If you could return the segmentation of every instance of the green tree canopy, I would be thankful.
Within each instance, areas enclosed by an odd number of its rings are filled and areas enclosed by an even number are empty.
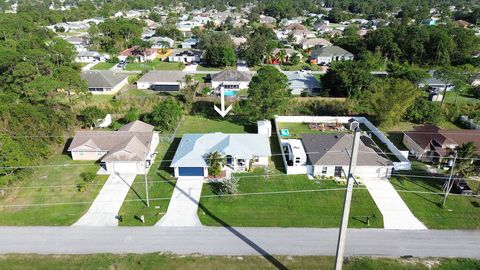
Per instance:
[[[181,118],[183,112],[181,104],[175,99],[170,97],[163,102],[154,106],[152,112],[148,115],[147,115],[145,120],[151,124],[154,125],[157,130],[166,131],[170,131],[174,130],[178,123]]]

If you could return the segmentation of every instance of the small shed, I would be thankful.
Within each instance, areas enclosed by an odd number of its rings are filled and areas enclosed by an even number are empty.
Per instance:
[[[261,121],[257,121],[257,130],[258,134],[267,134],[269,138],[270,137],[272,132],[272,126],[270,121],[268,120],[259,120]]]

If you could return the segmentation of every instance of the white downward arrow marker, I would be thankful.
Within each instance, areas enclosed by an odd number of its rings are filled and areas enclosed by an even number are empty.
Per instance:
[[[225,100],[224,91],[224,87],[221,87],[220,92],[221,90],[221,109],[220,109],[215,105],[214,104],[214,108],[223,118],[232,108],[232,106],[230,104],[226,110],[225,107]]]

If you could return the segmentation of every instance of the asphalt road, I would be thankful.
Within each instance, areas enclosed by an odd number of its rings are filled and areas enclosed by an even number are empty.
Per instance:
[[[87,227],[0,227],[0,254],[11,253],[66,254],[113,253],[135,253],[168,252],[180,254],[229,255],[261,255],[275,263],[274,255],[334,255],[337,237],[337,229],[278,228],[185,227],[181,228],[165,227],[123,227],[109,228]],[[387,256],[395,257],[409,255],[421,257],[433,256],[438,257],[461,257],[480,258],[480,231],[444,231],[432,230],[414,231],[371,229],[349,229],[347,239],[346,256],[358,255]]]

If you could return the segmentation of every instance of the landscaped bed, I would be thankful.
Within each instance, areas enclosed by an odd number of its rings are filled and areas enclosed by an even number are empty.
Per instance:
[[[71,160],[69,156],[58,154],[49,160],[43,166],[32,168],[33,174],[24,178],[21,182],[7,189],[5,197],[0,197],[0,220],[0,225],[13,225],[17,226],[32,225],[60,225],[65,226],[70,225],[77,221],[88,209],[102,187],[108,176],[96,176],[94,181],[87,185],[86,189],[83,193],[78,190],[77,185],[82,182],[81,173],[86,172],[95,173],[99,170],[99,166],[93,162],[89,161],[85,162]]]
[[[256,174],[237,174],[236,177],[240,179],[238,186],[239,192],[235,195],[218,196],[214,192],[211,184],[204,185],[198,214],[202,224],[210,226],[242,226],[265,227],[338,227],[340,223],[345,187],[330,180],[315,181],[307,179],[304,175],[287,175],[275,173],[268,177],[264,176],[265,172],[262,170]],[[365,187],[358,189],[354,189],[351,213],[348,227],[361,228],[369,227],[366,223],[367,217],[376,216],[370,219],[370,227],[383,227],[383,218]]]

